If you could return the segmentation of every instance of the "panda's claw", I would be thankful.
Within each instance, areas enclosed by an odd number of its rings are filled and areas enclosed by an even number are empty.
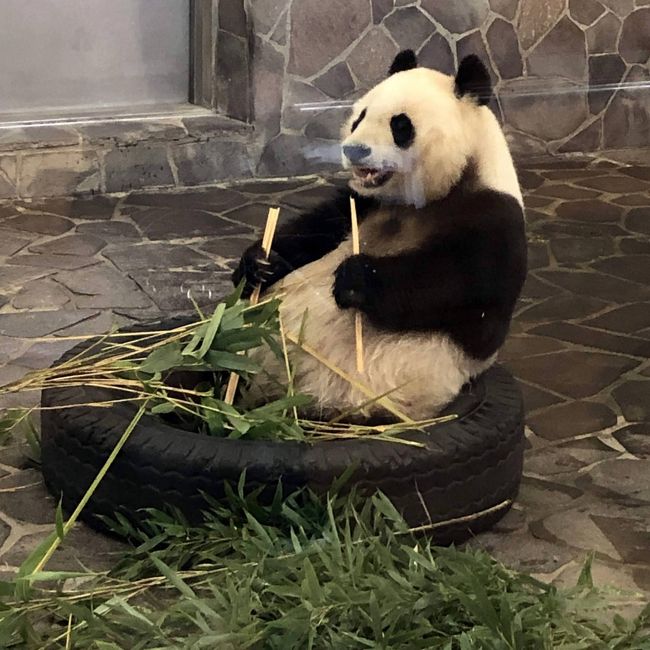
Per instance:
[[[231,277],[236,287],[242,280],[246,281],[243,293],[244,298],[250,296],[255,287],[259,285],[266,288],[287,274],[287,266],[279,255],[273,251],[267,256],[259,241],[248,248],[244,253],[237,268]]]

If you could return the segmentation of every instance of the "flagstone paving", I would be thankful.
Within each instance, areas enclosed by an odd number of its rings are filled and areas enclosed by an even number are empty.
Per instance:
[[[471,541],[511,566],[560,583],[574,581],[587,552],[595,552],[595,578],[638,594],[650,594],[650,167],[571,163],[520,171],[526,197],[530,252],[529,277],[501,358],[520,380],[526,401],[528,446],[522,490],[513,509],[495,528]],[[4,384],[35,368],[47,366],[72,344],[65,336],[105,332],[113,322],[122,325],[192,308],[192,300],[207,307],[230,289],[229,274],[241,250],[258,235],[269,206],[281,205],[284,219],[324,198],[339,181],[311,178],[286,182],[255,182],[182,192],[133,194],[96,198],[6,202],[0,205],[0,377]],[[13,573],[22,559],[52,528],[54,507],[24,442],[13,439],[0,448],[0,575]],[[53,566],[74,566],[77,561],[102,568],[122,546],[80,526],[53,560]],[[2,405],[37,404],[38,394],[4,397]]]

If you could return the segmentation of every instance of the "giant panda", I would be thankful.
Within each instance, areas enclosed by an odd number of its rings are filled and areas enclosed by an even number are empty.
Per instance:
[[[492,93],[488,71],[476,55],[464,57],[454,77],[418,66],[415,54],[407,49],[396,56],[387,77],[356,102],[341,135],[343,166],[349,173],[349,188],[278,229],[267,261],[259,241],[246,250],[232,278],[236,285],[243,281],[248,293],[260,282],[265,296],[281,296],[280,313],[284,330],[296,336],[330,362],[377,395],[386,395],[399,411],[418,421],[432,417],[457,396],[466,383],[490,367],[503,343],[526,275],[526,242],[521,192],[510,152],[499,123],[487,105]],[[353,412],[365,404],[364,415],[379,418],[388,415],[378,402],[367,404],[369,396],[297,345],[288,345],[295,391],[312,396],[317,418]],[[263,368],[250,389],[260,400],[286,395],[286,365],[271,350],[259,348],[252,356]],[[362,312],[365,373],[357,374],[355,358],[355,312]],[[350,196],[355,198],[360,226],[361,254],[352,254]]]

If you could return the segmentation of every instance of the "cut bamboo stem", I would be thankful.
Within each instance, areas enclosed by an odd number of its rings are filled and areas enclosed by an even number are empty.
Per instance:
[[[279,208],[270,208],[268,214],[265,229],[262,241],[262,247],[268,261],[280,211]],[[239,381],[239,374],[233,371],[230,375],[225,396],[225,402],[230,405],[233,404]],[[256,305],[259,301],[261,290],[261,285],[258,285],[254,290],[251,296],[250,301],[251,305]]]
[[[356,362],[357,370],[360,374],[365,372],[363,342],[362,315],[358,310],[355,314],[355,332],[356,354]],[[353,252],[354,256],[360,254],[360,246],[358,222],[355,199],[351,196],[350,200],[351,214],[351,225]]]

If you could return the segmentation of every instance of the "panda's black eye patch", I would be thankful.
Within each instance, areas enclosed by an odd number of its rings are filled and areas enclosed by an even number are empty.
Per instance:
[[[402,113],[398,115],[393,116],[390,121],[390,125],[394,141],[397,146],[404,149],[409,147],[413,143],[415,136],[415,130],[413,124],[407,115]]]
[[[367,109],[364,108],[360,114],[357,118],[352,124],[351,131],[352,134],[363,120],[365,118]]]

